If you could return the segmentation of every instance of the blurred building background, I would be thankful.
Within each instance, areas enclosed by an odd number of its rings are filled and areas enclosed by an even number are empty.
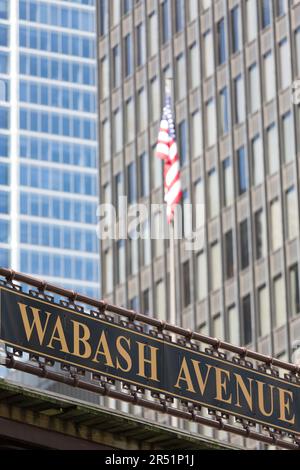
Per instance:
[[[99,249],[95,230],[98,195],[97,100],[97,78],[95,20],[95,0],[70,1],[0,0],[0,265],[40,277],[95,297],[99,297]]]
[[[178,0],[118,1],[98,0],[99,108],[101,154],[100,167],[101,201],[117,203],[119,195],[127,194],[129,203],[143,202],[148,205],[163,202],[163,174],[161,162],[154,156],[163,104],[164,78],[173,77],[178,142],[184,192],[183,203],[205,203],[205,221],[195,213],[183,215],[186,237],[193,230],[203,235],[203,244],[194,252],[185,251],[184,239],[177,244],[178,274],[177,304],[182,326],[290,361],[294,341],[300,338],[299,255],[299,197],[300,107],[292,103],[292,84],[300,75],[300,0]],[[129,240],[122,241],[105,240],[101,247],[103,296],[120,305],[125,305],[164,320],[169,318],[169,258],[167,241]]]

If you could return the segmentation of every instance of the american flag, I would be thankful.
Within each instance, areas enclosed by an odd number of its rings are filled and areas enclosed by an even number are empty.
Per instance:
[[[182,191],[180,177],[180,162],[177,149],[175,125],[173,117],[171,102],[171,95],[166,95],[165,105],[163,109],[163,115],[161,120],[156,153],[158,158],[162,159],[164,162],[164,177],[165,199],[167,206],[167,218],[169,223],[173,220],[175,207],[180,201],[182,197]]]

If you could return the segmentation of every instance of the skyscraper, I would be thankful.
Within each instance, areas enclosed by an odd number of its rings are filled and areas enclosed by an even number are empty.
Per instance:
[[[50,0],[1,0],[0,7],[0,177],[0,265],[26,272],[95,297],[99,297],[99,255],[98,242],[95,230],[98,195],[97,107],[97,78],[95,16],[95,0],[58,1]]]
[[[300,0],[189,0],[115,1],[98,0],[99,108],[101,153],[100,168],[101,200],[116,204],[120,195],[127,195],[130,203],[156,204],[163,202],[163,172],[159,160],[154,157],[164,93],[164,79],[172,76],[183,189],[183,205],[193,203],[192,215],[187,209],[183,217],[186,239],[193,230],[202,240],[196,250],[186,250],[184,239],[177,242],[177,303],[182,326],[291,361],[293,344],[300,337],[299,254],[299,203],[300,107],[296,99],[292,100],[292,83],[300,78]],[[126,305],[164,320],[169,318],[168,242],[164,240],[128,240],[103,240],[101,248],[103,271],[102,284],[103,296],[120,305]],[[197,216],[196,204],[204,205],[204,218]]]

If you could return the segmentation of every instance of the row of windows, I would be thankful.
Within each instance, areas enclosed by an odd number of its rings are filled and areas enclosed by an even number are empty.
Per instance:
[[[77,56],[77,57],[94,59],[96,56],[96,51],[95,49],[96,45],[94,40],[78,36],[51,31],[42,30],[35,28],[21,26],[19,32],[20,35],[19,42],[20,47],[34,49],[67,55]],[[5,45],[0,42],[0,45]]]
[[[94,12],[81,9],[76,9],[64,6],[55,5],[34,0],[29,1],[27,0],[20,0],[19,7],[19,17],[21,20],[25,20],[33,22],[42,23],[60,27],[93,32],[95,31],[95,17]]]
[[[0,219],[0,243],[9,243],[10,239],[10,226],[9,221]]]
[[[8,135],[0,134],[0,157],[8,157],[9,155],[9,137]]]
[[[86,174],[80,172],[62,171],[54,168],[33,166],[34,165],[26,165],[22,164],[20,170],[20,184],[23,186],[28,186],[34,188],[40,188],[46,190],[59,191],[63,192],[80,194],[93,196],[97,194],[97,179],[96,175]]]
[[[76,166],[91,168],[97,168],[97,148],[86,145],[69,143],[25,136],[20,135],[20,157],[29,159],[45,161],[57,163],[68,164]],[[1,135],[0,137],[0,157],[1,155]]]
[[[47,106],[56,107],[89,113],[96,113],[96,97],[95,93],[87,92],[76,89],[40,84],[35,83],[37,82],[24,81],[20,81],[20,101]],[[1,95],[2,81],[0,81],[0,99]]]
[[[81,84],[95,86],[96,82],[96,69],[95,65],[81,64],[69,61],[64,61],[57,59],[52,59],[45,57],[26,54],[20,54],[20,74],[29,75],[42,78]]]
[[[67,227],[55,226],[52,225],[27,222],[21,222],[21,243],[30,244],[35,246],[38,245],[77,251],[82,251],[90,253],[98,253],[98,242],[95,230],[90,230],[76,229]]]
[[[20,109],[20,129],[34,132],[38,132],[57,135],[61,135],[66,137],[70,137],[87,140],[97,140],[96,129],[96,122],[90,119],[86,119],[53,113],[37,111],[31,111],[28,109]],[[0,110],[0,128],[1,126],[1,108]]]
[[[38,275],[59,277],[67,279],[74,279],[86,281],[97,282],[99,281],[99,264],[98,260],[87,259],[78,257],[74,257],[51,254],[26,250],[21,250],[21,271],[26,273],[27,272]]]
[[[91,202],[86,202],[78,200],[60,198],[56,197],[46,196],[24,192],[21,192],[20,197],[20,210],[22,215],[45,218],[49,218],[95,225],[97,220],[96,215],[97,203]]]

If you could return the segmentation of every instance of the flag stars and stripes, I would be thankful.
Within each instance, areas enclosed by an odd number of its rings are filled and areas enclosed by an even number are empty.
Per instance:
[[[165,201],[167,204],[167,218],[169,223],[173,220],[175,207],[180,201],[182,197],[182,191],[180,177],[180,169],[179,158],[177,150],[175,125],[171,105],[171,100],[170,96],[167,96],[160,127],[157,146],[157,157],[164,160],[164,177]]]

